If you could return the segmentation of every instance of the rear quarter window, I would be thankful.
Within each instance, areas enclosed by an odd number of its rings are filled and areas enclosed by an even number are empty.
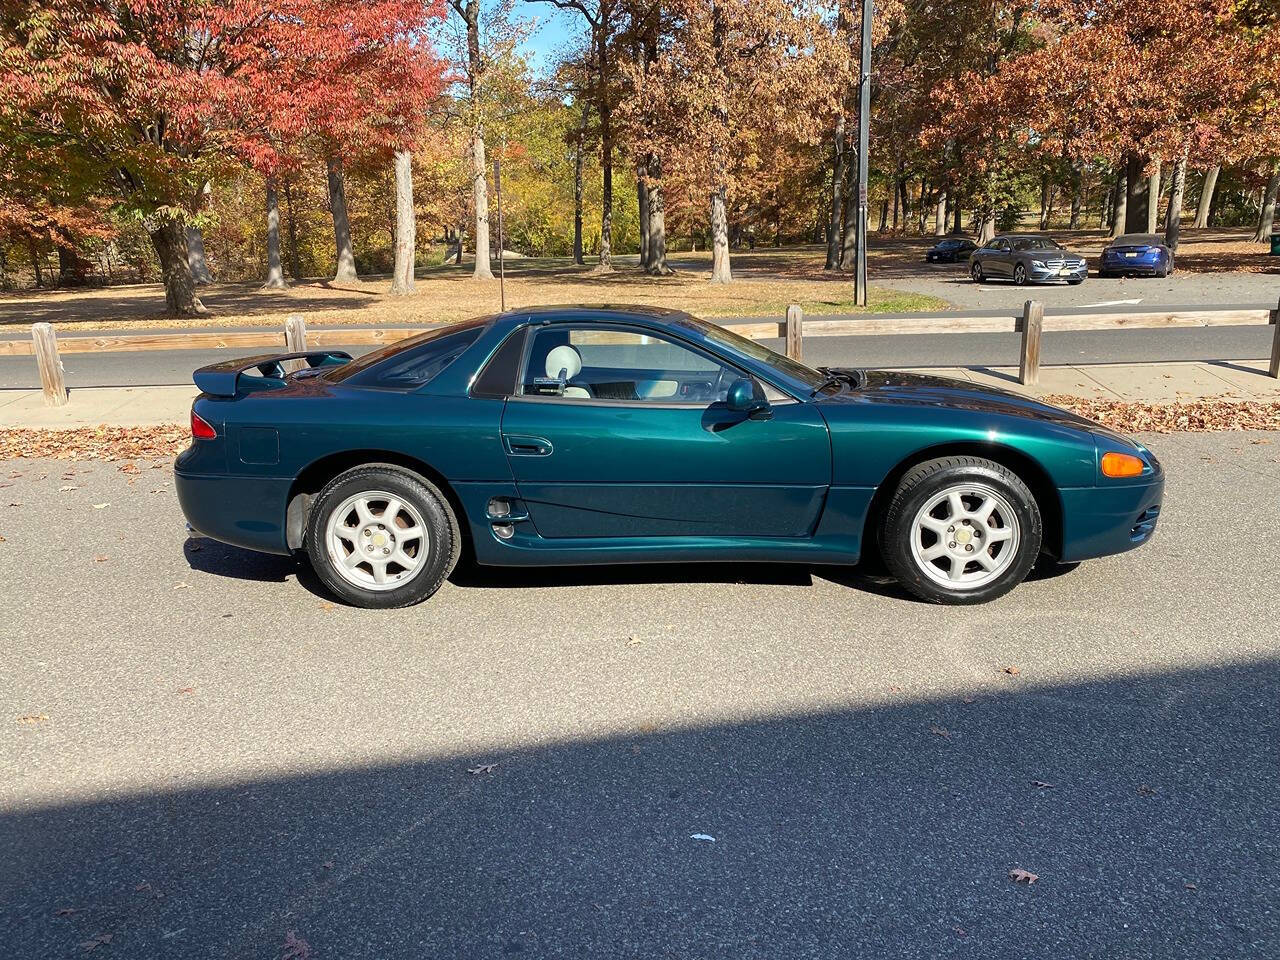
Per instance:
[[[418,388],[428,383],[446,369],[469,347],[477,340],[487,324],[468,324],[463,326],[436,331],[408,342],[395,344],[373,352],[335,369],[327,378],[333,381],[354,385],[406,390]]]

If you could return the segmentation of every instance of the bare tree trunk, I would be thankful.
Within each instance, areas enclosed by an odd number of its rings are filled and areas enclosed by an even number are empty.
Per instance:
[[[1126,169],[1122,167],[1121,171],[1118,175],[1115,191],[1115,200],[1112,207],[1113,211],[1110,235],[1114,238],[1119,236],[1126,231],[1128,196],[1129,192],[1128,185],[1128,177]]]
[[[1175,165],[1165,223],[1165,245],[1175,252],[1179,243],[1183,203],[1185,188],[1188,153],[1186,149]]]
[[[1079,228],[1082,212],[1082,177],[1079,169],[1073,167],[1071,179],[1072,189],[1069,229],[1074,230]]]
[[[645,266],[646,272],[652,275],[667,275],[672,272],[667,263],[667,250],[665,224],[665,202],[663,190],[661,159],[655,155],[649,159],[649,180],[647,192],[648,210],[648,226],[649,236],[646,250],[647,258]]]
[[[948,211],[948,193],[944,190],[939,193],[935,209],[935,222],[934,235],[940,237],[945,235],[947,231]]]
[[[1275,213],[1277,202],[1277,196],[1280,191],[1280,160],[1272,162],[1271,173],[1264,194],[1260,212],[1258,225],[1253,238],[1256,243],[1268,243],[1275,225]]]
[[[199,227],[189,226],[186,228],[189,264],[194,280],[197,284],[211,284],[213,280],[207,261],[202,232]]]
[[[1048,218],[1050,198],[1050,179],[1048,171],[1042,171],[1040,197],[1040,205],[1039,230],[1047,230],[1048,226]]]
[[[402,295],[412,293],[415,288],[414,270],[416,255],[416,220],[413,193],[412,168],[412,153],[408,150],[400,150],[395,153],[394,166],[396,210],[393,275],[390,293]]]
[[[580,265],[584,264],[583,239],[583,165],[582,146],[580,140],[575,153],[574,207],[573,263]]]
[[[857,160],[847,144],[846,149],[846,161],[844,165],[843,202],[843,221],[840,254],[840,267],[842,271],[854,271],[856,264],[858,203]]]
[[[345,195],[345,185],[342,162],[338,157],[330,157],[327,162],[329,204],[333,221],[337,264],[334,278],[334,282],[351,282],[358,279],[353,253],[349,220]]]
[[[1220,165],[1214,164],[1206,170],[1203,178],[1193,226],[1198,229],[1207,228],[1217,182],[1220,172]]]
[[[889,198],[886,196],[882,199],[878,227],[878,232],[884,233],[888,227]]]
[[[1125,212],[1123,233],[1140,233],[1147,232],[1148,224],[1149,196],[1147,190],[1149,182],[1144,174],[1146,165],[1145,159],[1136,154],[1129,154],[1126,159],[1126,185]]]
[[[288,220],[288,238],[290,273],[295,282],[301,280],[301,269],[295,216],[292,204],[292,194],[290,181],[286,179],[284,183],[284,190]]]
[[[36,240],[33,238],[29,238],[28,243],[28,251],[35,275],[36,287],[40,288],[44,286],[39,252]]]
[[[263,285],[264,289],[285,289],[286,283],[283,274],[281,259],[280,220],[278,194],[274,179],[268,179],[266,189],[267,258],[268,262],[267,276]]]
[[[173,316],[191,316],[207,314],[207,310],[196,295],[187,255],[185,227],[177,220],[166,220],[148,234],[160,262],[166,297],[167,312]]]
[[[1156,160],[1152,173],[1148,176],[1147,191],[1148,204],[1147,211],[1147,233],[1156,233],[1158,226],[1160,201],[1162,189],[1162,167],[1161,162]]]
[[[833,138],[832,180],[831,184],[828,221],[826,236],[827,242],[826,261],[823,269],[829,272],[840,268],[842,242],[841,221],[846,160],[846,148],[844,132],[844,118],[842,114],[837,117]]]
[[[995,216],[993,211],[984,211],[981,216],[977,242],[980,246],[989,242],[995,237]]]
[[[648,190],[645,180],[645,173],[643,165],[637,169],[636,189],[637,197],[639,240],[639,265],[641,270],[646,269],[648,262],[649,221],[649,211]]]
[[[487,180],[487,159],[482,126],[478,124],[473,129],[471,149],[472,158],[473,202],[475,217],[475,236],[474,241],[475,259],[473,279],[489,280],[493,278],[491,266]]]
[[[726,197],[726,188],[721,184],[712,192],[710,216],[712,239],[713,259],[711,283],[728,283],[732,280],[729,248]]]
[[[961,196],[958,193],[953,202],[953,223],[952,232],[958,235],[963,233],[963,204]]]

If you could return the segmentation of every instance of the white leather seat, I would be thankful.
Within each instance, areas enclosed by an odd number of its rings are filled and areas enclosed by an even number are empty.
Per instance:
[[[573,346],[565,344],[554,348],[548,353],[545,366],[546,376],[555,379],[563,377],[566,381],[571,380],[581,371],[582,365],[580,354]],[[565,387],[563,396],[574,398],[590,398],[590,392],[583,387],[570,385]]]

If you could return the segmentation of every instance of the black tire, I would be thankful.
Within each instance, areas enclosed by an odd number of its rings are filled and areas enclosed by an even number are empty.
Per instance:
[[[972,280],[977,283],[982,283],[984,280],[984,275],[981,263],[976,261],[971,264],[970,273]]]
[[[313,502],[308,519],[304,545],[315,574],[334,595],[352,605],[372,609],[398,608],[418,603],[434,594],[456,566],[461,550],[461,537],[457,519],[446,498],[438,488],[417,473],[394,464],[373,463],[353,468],[332,479],[322,490]],[[327,542],[326,533],[330,515],[352,497],[367,491],[380,491],[393,495],[420,515],[427,534],[426,556],[409,579],[401,585],[384,589],[369,589],[352,582],[339,572]]]
[[[1015,265],[1013,273],[1013,281],[1016,286],[1024,286],[1027,282],[1026,268],[1023,264],[1019,263]]]
[[[1034,496],[1024,482],[1007,467],[984,458],[964,456],[950,456],[925,462],[911,469],[900,482],[888,506],[880,532],[881,551],[887,567],[903,587],[921,599],[936,603],[961,605],[983,603],[1002,596],[1026,578],[1040,556],[1043,538],[1042,516]],[[929,576],[915,556],[912,546],[917,515],[933,499],[945,490],[961,485],[995,493],[1007,503],[1017,522],[1016,548],[997,576],[977,586],[946,586]]]

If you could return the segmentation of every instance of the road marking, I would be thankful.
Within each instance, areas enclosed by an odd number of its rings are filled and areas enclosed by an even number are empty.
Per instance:
[[[1126,299],[1100,302],[1082,305],[1082,308],[1093,307],[1101,307],[1123,305],[1136,305],[1143,302],[1143,298],[1137,298],[1135,299]]]

